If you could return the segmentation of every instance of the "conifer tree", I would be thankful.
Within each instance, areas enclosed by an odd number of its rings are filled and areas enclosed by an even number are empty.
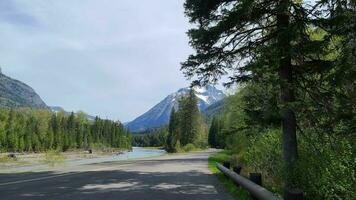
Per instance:
[[[213,117],[210,127],[209,132],[208,138],[208,142],[211,147],[216,147],[217,145],[217,131],[218,133],[217,121],[216,117]]]
[[[168,152],[174,152],[176,151],[175,146],[176,148],[176,144],[180,139],[179,120],[176,112],[174,106],[171,111],[171,113],[168,128],[168,135],[166,141],[166,147],[165,147]]]
[[[15,112],[12,108],[9,113],[8,120],[7,118],[7,123],[5,127],[6,133],[6,139],[7,149],[9,149],[11,151],[15,151],[17,147],[17,136],[15,130]]]

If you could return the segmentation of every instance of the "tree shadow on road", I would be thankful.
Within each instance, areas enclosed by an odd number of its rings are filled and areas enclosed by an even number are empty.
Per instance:
[[[26,199],[96,199],[100,200],[109,199],[130,199],[137,200],[176,199],[201,199],[199,200],[232,199],[222,188],[213,175],[196,171],[176,172],[154,172],[132,171],[111,170],[109,171],[98,171],[76,172],[59,175],[55,172],[26,173],[12,174],[4,174],[0,175],[0,200],[11,199],[21,200]],[[21,182],[22,180],[39,179],[26,182]],[[13,184],[5,184],[11,182]],[[159,163],[157,162],[157,168]]]

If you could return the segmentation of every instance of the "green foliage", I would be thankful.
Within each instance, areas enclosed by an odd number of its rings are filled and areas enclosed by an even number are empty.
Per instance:
[[[186,152],[191,152],[196,150],[198,149],[194,146],[195,145],[190,143],[188,144],[183,147],[183,151]]]
[[[117,148],[131,148],[131,135],[124,129],[123,124],[97,118],[93,121],[88,121],[83,113],[75,114],[73,113],[68,116],[64,113],[53,113],[47,110],[32,109],[26,108],[18,109],[0,109],[0,151],[7,152],[39,152],[51,150],[65,151],[76,148],[87,149],[94,143],[99,143],[105,146]]]
[[[225,106],[226,108],[223,118],[225,122],[223,130],[226,143],[226,148],[231,150],[233,154],[232,159],[235,165],[237,164],[242,165],[246,172],[260,172],[262,173],[265,186],[272,191],[282,193],[286,176],[305,192],[307,199],[350,199],[354,196],[355,178],[356,159],[354,154],[355,150],[354,140],[352,134],[352,124],[347,123],[345,119],[338,121],[331,114],[312,113],[314,118],[326,120],[334,119],[333,123],[337,123],[333,129],[330,129],[325,126],[310,124],[311,119],[301,115],[300,122],[303,126],[298,133],[299,158],[291,174],[286,173],[285,166],[283,161],[282,150],[281,130],[274,122],[274,120],[266,120],[268,115],[255,115],[253,110],[259,107],[265,107],[261,102],[248,100],[251,92],[254,96],[263,95],[267,95],[263,92],[255,92],[260,90],[246,90],[251,86],[246,86],[237,93],[229,98]],[[302,105],[312,107],[316,106],[310,102]],[[258,88],[258,83],[253,85]]]
[[[265,133],[249,138],[250,140],[250,146],[242,151],[245,151],[242,159],[245,167],[254,172],[261,172],[263,176],[264,183],[271,191],[276,192],[282,192],[281,186],[283,185],[284,171],[284,167],[282,158],[281,143],[281,131],[277,129],[267,129]]]
[[[139,133],[140,134],[134,134],[132,140],[132,146],[143,147],[163,147],[166,145],[168,132],[166,127],[162,128],[154,129]]]
[[[184,146],[187,144],[196,142],[198,138],[202,131],[200,125],[202,122],[201,116],[197,105],[197,99],[194,93],[194,89],[191,89],[188,95],[180,99],[179,104],[179,108],[177,114],[179,121],[180,143]]]
[[[356,187],[356,176],[355,172],[356,166],[356,159],[354,154],[355,150],[351,145],[350,141],[340,138],[336,141],[332,141],[333,145],[328,142],[320,143],[320,139],[311,137],[306,140],[301,138],[300,145],[300,158],[297,165],[298,166],[295,173],[295,178],[309,197],[315,197],[319,199],[353,199],[356,195],[354,188]]]

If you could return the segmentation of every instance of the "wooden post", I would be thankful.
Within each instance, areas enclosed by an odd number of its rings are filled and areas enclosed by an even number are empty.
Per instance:
[[[303,191],[299,189],[291,189],[287,188],[286,190],[285,188],[284,196],[284,200],[303,200]]]
[[[262,186],[262,177],[261,173],[250,173],[250,180],[258,185]],[[253,200],[257,200],[257,198],[256,198],[251,194],[250,194]]]
[[[240,174],[242,169],[242,167],[240,166],[235,166],[234,165],[233,170],[236,174]],[[234,183],[237,187],[241,187],[240,186],[238,183],[234,182]]]
[[[223,164],[223,166],[227,168],[228,169],[230,169],[231,164],[230,161],[224,161]]]
[[[237,184],[241,187],[247,190],[250,194],[254,194],[255,197],[259,199],[270,200],[280,200],[282,199],[276,196],[271,192],[261,186],[242,176],[237,174],[234,172],[226,168],[220,164],[217,164],[217,168],[226,176],[230,178],[233,182]]]
[[[233,171],[238,174],[240,174],[242,169],[242,167],[240,166],[235,166],[234,168],[233,166]]]

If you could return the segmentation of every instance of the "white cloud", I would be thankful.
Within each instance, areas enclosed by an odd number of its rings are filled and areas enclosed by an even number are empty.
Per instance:
[[[87,0],[83,1],[63,0],[2,0],[0,6],[6,10],[6,16],[0,14],[0,64],[8,74],[25,82],[34,87],[37,91],[49,105],[58,105],[71,110],[83,110],[89,113],[124,121],[130,120],[147,110],[168,94],[188,84],[179,70],[180,62],[185,60],[191,50],[188,45],[188,40],[185,34],[189,25],[183,13],[183,0],[176,1],[158,0],[143,1],[117,0]]]

